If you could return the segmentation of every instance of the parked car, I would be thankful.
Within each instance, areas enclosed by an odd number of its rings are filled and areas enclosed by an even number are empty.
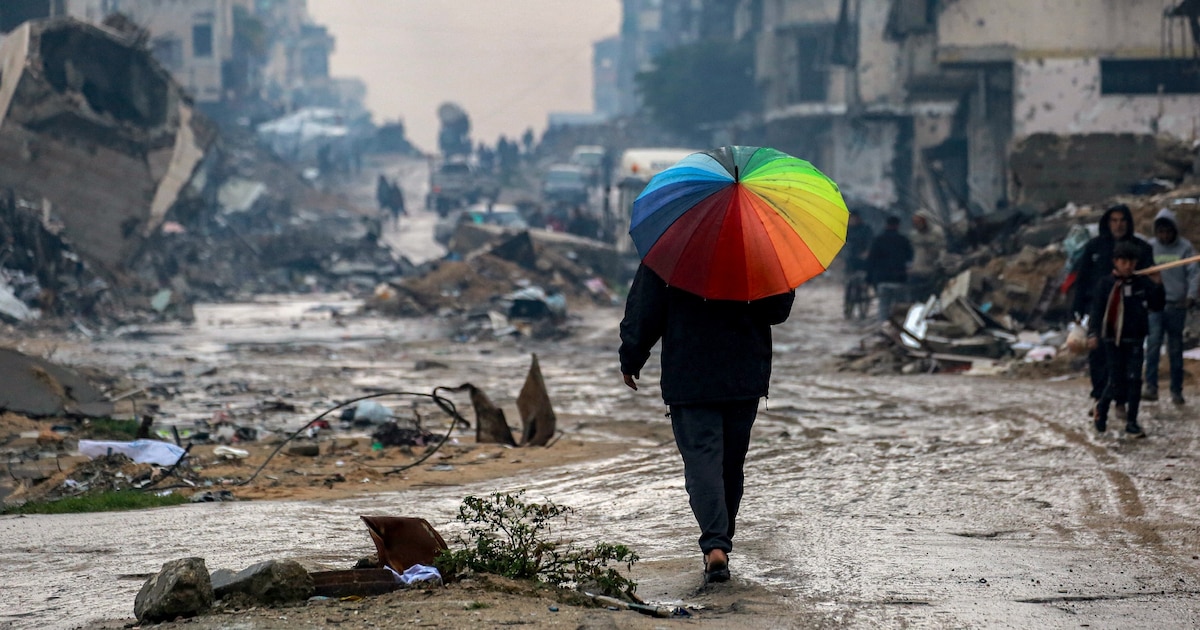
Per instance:
[[[514,205],[500,203],[488,204],[478,203],[464,209],[449,212],[435,223],[434,230],[434,237],[437,242],[446,246],[460,223],[470,222],[472,223],[493,225],[520,230],[529,228],[529,224]]]
[[[589,185],[596,186],[601,183],[603,172],[606,162],[606,150],[603,146],[595,145],[579,145],[574,148],[569,162],[585,170],[585,176]]]
[[[559,164],[550,166],[543,179],[542,188],[543,201],[551,205],[581,205],[587,203],[588,197],[587,172],[579,166],[568,164]]]

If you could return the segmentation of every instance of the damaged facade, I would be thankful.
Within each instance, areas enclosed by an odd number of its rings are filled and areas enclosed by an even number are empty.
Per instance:
[[[997,3],[984,0],[895,0],[886,3],[849,0],[802,2],[743,0],[738,7],[735,38],[752,38],[757,48],[755,73],[765,102],[760,121],[735,131],[743,144],[767,144],[810,158],[838,181],[850,204],[914,211],[922,207],[935,209],[946,219],[982,214],[1005,205],[1027,204],[1041,211],[1066,204],[1094,202],[1128,190],[1138,179],[1162,177],[1177,180],[1192,167],[1192,144],[1200,127],[1200,68],[1194,20],[1178,0],[1133,0],[1117,3],[1065,3],[1031,0]]]
[[[378,239],[380,228],[374,214],[347,207],[346,201],[317,191],[291,168],[261,150],[218,135],[218,130],[152,56],[135,28],[129,33],[68,18],[28,21],[9,33],[0,45],[0,242],[0,288],[53,315],[76,313],[87,317],[124,308],[172,312],[187,318],[191,300],[224,298],[246,289],[269,291],[356,286],[365,290],[402,270]],[[21,311],[8,319],[29,319]]]
[[[146,238],[161,226],[173,204],[192,179],[215,137],[196,116],[192,105],[160,67],[114,32],[68,18],[26,23],[8,35],[0,47],[0,186],[38,205],[44,223],[61,225],[61,235],[72,243],[76,251],[112,282],[139,252]]]

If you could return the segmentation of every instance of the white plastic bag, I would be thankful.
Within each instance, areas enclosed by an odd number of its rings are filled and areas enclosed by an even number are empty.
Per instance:
[[[90,458],[101,457],[111,452],[124,454],[137,463],[148,463],[163,466],[169,466],[175,464],[186,451],[182,448],[170,443],[153,440],[137,440],[129,442],[79,440],[78,448],[81,454]]]
[[[1073,322],[1069,324],[1066,342],[1066,346],[1069,351],[1076,354],[1081,354],[1087,352],[1087,335],[1086,318],[1080,323]]]

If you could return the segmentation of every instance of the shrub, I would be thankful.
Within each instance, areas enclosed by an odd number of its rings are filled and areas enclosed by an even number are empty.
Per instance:
[[[467,525],[467,533],[456,537],[455,542],[465,548],[443,551],[435,561],[436,566],[447,580],[467,571],[493,574],[515,579],[532,579],[559,587],[594,585],[603,595],[632,597],[637,583],[623,576],[613,565],[631,570],[639,556],[624,545],[601,542],[591,547],[581,548],[561,540],[551,540],[551,520],[572,514],[575,510],[552,503],[523,503],[523,491],[515,494],[495,493],[483,498],[467,495],[460,507],[456,520]]]

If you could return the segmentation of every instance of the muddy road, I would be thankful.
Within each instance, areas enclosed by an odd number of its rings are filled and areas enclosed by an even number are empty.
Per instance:
[[[679,462],[656,388],[657,372],[647,369],[640,393],[622,388],[614,359],[619,308],[582,312],[571,341],[554,343],[501,340],[469,345],[445,342],[437,321],[354,318],[335,326],[311,302],[278,300],[271,309],[235,305],[204,307],[195,326],[58,350],[60,360],[172,374],[189,366],[219,366],[212,378],[251,380],[250,398],[272,387],[319,408],[321,399],[390,383],[419,389],[471,380],[496,393],[499,404],[511,406],[531,351],[538,353],[563,430],[592,440],[612,439],[619,424],[638,423],[654,429],[619,456],[462,486],[448,476],[446,485],[366,498],[313,502],[256,502],[205,504],[132,513],[0,518],[0,622],[17,627],[68,627],[128,615],[143,578],[169,559],[199,555],[212,567],[238,568],[268,558],[295,557],[313,568],[342,568],[371,549],[358,514],[420,514],[451,535],[456,507],[466,494],[520,489],[578,509],[566,532],[577,539],[627,542],[644,557],[635,572],[643,597],[657,602],[694,602],[718,609],[739,603],[747,618],[794,619],[796,627],[1195,627],[1200,621],[1200,476],[1196,464],[1200,430],[1196,416],[1162,403],[1145,406],[1146,440],[1093,434],[1082,411],[1083,381],[1055,383],[933,375],[870,377],[828,371],[829,357],[856,342],[858,332],[837,318],[836,287],[819,282],[801,289],[791,320],[777,329],[773,393],[762,409],[748,465],[748,488],[732,559],[735,581],[720,591],[698,591],[699,560]],[[416,358],[433,357],[450,367],[435,375],[411,370]],[[199,398],[184,395],[165,411],[185,419]],[[322,302],[349,309],[351,302]]]
[[[335,402],[375,389],[422,391],[473,381],[511,414],[531,353],[537,353],[560,423],[570,439],[624,444],[619,456],[533,469],[463,485],[447,472],[443,482],[394,493],[321,501],[207,503],[130,513],[0,517],[0,628],[86,627],[97,620],[128,618],[140,584],[168,559],[203,556],[209,567],[239,569],[257,561],[289,556],[314,569],[341,569],[373,550],[358,514],[425,516],[449,539],[459,530],[453,515],[465,495],[525,489],[530,499],[548,499],[578,510],[562,533],[579,540],[625,542],[643,556],[633,575],[645,600],[697,604],[724,615],[709,627],[1194,628],[1200,624],[1200,413],[1155,402],[1144,406],[1145,440],[1094,434],[1085,415],[1085,380],[1054,382],[954,375],[867,376],[831,371],[831,357],[857,343],[860,332],[840,319],[839,286],[822,278],[800,289],[791,320],[775,329],[776,360],[770,398],[762,405],[747,466],[747,491],[731,561],[734,580],[717,588],[699,589],[700,559],[679,460],[657,388],[657,359],[652,358],[637,393],[622,387],[616,359],[618,308],[575,311],[571,339],[554,343],[505,338],[456,344],[439,318],[398,320],[352,314],[359,304],[348,296],[262,297],[253,304],[199,305],[194,325],[165,324],[93,339],[29,338],[22,348],[70,364],[101,367],[167,392],[159,421],[184,426],[218,412],[280,432],[297,427]],[[420,205],[420,166],[402,172],[412,215],[384,238],[425,242],[433,219]],[[296,404],[294,414],[261,414],[256,405],[271,398]],[[435,361],[444,368],[417,370],[421,361]]]

